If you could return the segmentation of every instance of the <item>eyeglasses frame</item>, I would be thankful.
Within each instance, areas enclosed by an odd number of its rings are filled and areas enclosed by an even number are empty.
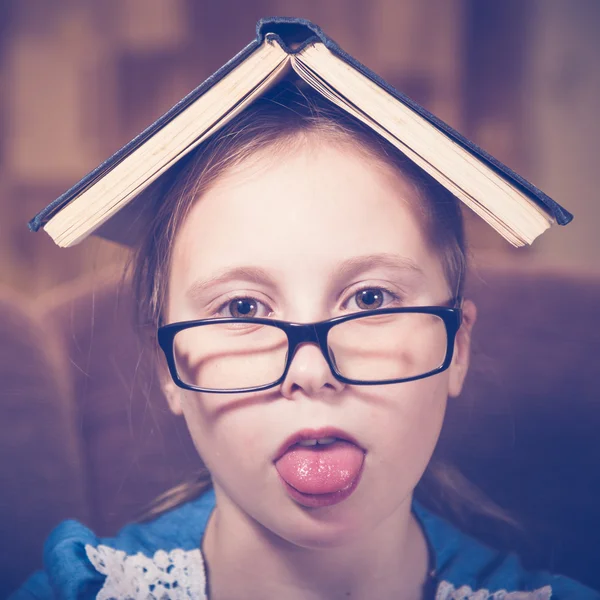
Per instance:
[[[267,390],[279,385],[285,380],[297,349],[303,343],[314,343],[319,347],[334,377],[342,383],[353,385],[383,385],[413,381],[429,377],[444,371],[450,366],[453,355],[455,338],[462,322],[462,298],[456,298],[449,302],[450,306],[426,306],[376,309],[368,311],[357,312],[314,323],[298,323],[266,318],[244,317],[246,318],[224,317],[177,322],[159,327],[157,331],[158,343],[165,356],[171,377],[178,387],[192,391],[221,394],[244,393]],[[400,379],[377,381],[367,381],[348,379],[339,373],[329,354],[327,342],[329,331],[337,325],[356,319],[385,314],[407,314],[410,313],[432,314],[442,319],[445,325],[447,334],[447,345],[445,359],[440,366],[424,374]],[[174,336],[182,330],[218,323],[247,323],[268,325],[281,329],[286,334],[288,341],[288,352],[282,376],[274,382],[260,386],[227,390],[221,390],[197,387],[182,381],[177,372],[174,353]]]

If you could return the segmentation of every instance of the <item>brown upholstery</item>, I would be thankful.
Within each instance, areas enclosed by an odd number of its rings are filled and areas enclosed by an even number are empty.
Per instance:
[[[116,280],[106,284],[89,283],[63,290],[62,297],[48,313],[48,318],[56,323],[63,334],[63,341],[72,369],[74,391],[79,403],[80,431],[85,447],[84,459],[91,510],[90,526],[101,535],[114,534],[123,523],[138,517],[142,508],[162,492],[189,477],[200,463],[183,420],[172,415],[160,390],[153,364],[134,331],[134,313],[129,287]]]
[[[597,440],[600,426],[600,277],[506,271],[492,271],[471,282],[471,295],[478,305],[479,317],[474,333],[472,363],[464,392],[460,398],[450,402],[444,433],[438,449],[458,465],[464,474],[477,483],[500,505],[513,511],[521,520],[530,536],[512,543],[531,567],[542,567],[567,574],[600,588],[600,445]]]
[[[41,551],[44,539],[58,522],[71,516],[87,521],[89,513],[82,477],[81,452],[82,440],[79,435],[78,416],[70,388],[70,373],[50,327],[35,318],[24,300],[3,292],[0,297],[0,562],[0,597],[4,598],[15,587],[36,567],[41,566]]]
[[[487,541],[520,551],[529,567],[542,567],[567,574],[600,589],[600,454],[597,433],[600,429],[600,315],[600,277],[490,270],[472,281],[469,294],[478,304],[479,316],[474,335],[472,365],[462,397],[449,402],[448,416],[437,454],[456,463],[469,478],[523,521],[526,536],[485,528],[474,521],[469,529]],[[172,416],[161,394],[147,354],[142,352],[131,327],[132,303],[127,289],[114,283],[68,289],[47,315],[62,333],[64,349],[71,366],[71,379],[79,413],[74,431],[80,442],[90,516],[83,519],[100,534],[111,534],[136,515],[149,500],[191,474],[199,462],[183,421]],[[30,438],[48,428],[45,421],[17,412],[9,420],[26,419],[31,431],[15,436],[19,457],[26,457]],[[46,505],[46,497],[33,497],[26,510],[34,513]],[[7,480],[14,490],[25,485],[18,468]],[[55,426],[69,430],[74,421],[64,414],[65,422]],[[34,466],[28,472],[38,475],[43,466]],[[62,400],[53,394],[52,398],[59,407]],[[21,352],[35,352],[35,345]]]

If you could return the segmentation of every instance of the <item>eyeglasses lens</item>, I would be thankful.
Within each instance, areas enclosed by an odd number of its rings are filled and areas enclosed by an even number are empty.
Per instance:
[[[330,355],[339,373],[349,379],[371,382],[386,381],[416,377],[437,369],[444,363],[447,347],[447,334],[444,321],[436,315],[417,313],[394,313],[370,316],[343,322],[333,327],[329,333],[328,342]]]
[[[231,390],[263,386],[278,380],[284,372],[288,348],[288,340],[284,331],[272,326],[249,323],[216,323],[183,330],[177,333],[174,340],[174,352],[177,371],[180,378],[184,383],[206,389],[223,390]]]

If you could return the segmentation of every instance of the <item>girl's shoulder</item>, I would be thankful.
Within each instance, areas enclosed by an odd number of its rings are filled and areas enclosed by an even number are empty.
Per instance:
[[[532,571],[525,569],[517,555],[498,551],[465,534],[453,525],[415,502],[413,506],[413,511],[421,525],[428,543],[433,564],[433,578],[436,600],[544,600],[549,599],[600,600],[600,593],[593,590],[565,576],[555,575],[545,571]]]
[[[149,522],[127,525],[113,538],[98,538],[90,529],[75,521],[65,521],[54,530],[47,540],[44,549],[44,571],[36,572],[9,600],[65,598],[160,598],[205,600],[205,570],[199,545],[214,504],[214,493],[211,489],[199,498],[174,509]],[[430,593],[437,600],[562,600],[600,600],[600,594],[566,577],[525,570],[515,555],[500,553],[474,540],[446,521],[415,503],[414,510],[428,541],[434,568]]]
[[[43,555],[44,569],[33,574],[8,600],[97,598],[101,600],[112,598],[143,598],[204,599],[204,568],[199,545],[214,503],[214,492],[210,490],[197,499],[182,505],[148,522],[128,524],[113,537],[98,537],[88,527],[74,520],[64,521],[54,529],[45,542]]]

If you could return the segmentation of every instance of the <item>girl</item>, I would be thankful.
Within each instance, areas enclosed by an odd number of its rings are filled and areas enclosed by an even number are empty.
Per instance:
[[[421,483],[440,433],[447,399],[459,395],[468,369],[470,339],[477,308],[462,296],[465,276],[465,241],[458,203],[450,194],[370,130],[298,83],[283,81],[180,163],[156,198],[155,217],[136,256],[134,279],[142,319],[156,334],[165,359],[159,366],[163,389],[171,411],[184,417],[207,472],[194,486],[181,488],[145,522],[126,526],[115,538],[101,539],[76,521],[65,522],[52,533],[45,548],[45,571],[34,574],[12,598],[95,598],[327,599],[600,598],[595,592],[561,576],[525,572],[515,556],[505,556],[470,539],[415,500],[415,494],[432,503]]]

